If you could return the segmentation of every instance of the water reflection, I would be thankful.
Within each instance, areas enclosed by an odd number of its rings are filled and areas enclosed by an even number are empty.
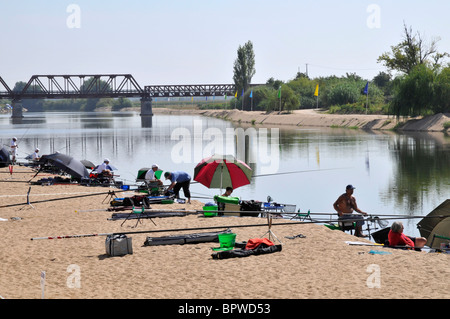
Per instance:
[[[439,134],[410,133],[412,134],[394,136],[390,142],[391,156],[396,166],[388,187],[385,191],[385,197],[390,199],[398,207],[403,207],[407,208],[406,213],[413,211],[419,210],[423,211],[424,202],[431,191],[444,200],[449,196],[448,188],[450,179],[450,155],[449,138]]]
[[[98,164],[106,157],[111,158],[111,164],[117,167],[121,178],[130,183],[134,182],[139,169],[157,162],[163,170],[182,170],[193,173],[196,164],[211,153],[232,154],[247,162],[254,171],[255,177],[251,184],[237,189],[233,194],[244,199],[265,200],[269,194],[275,201],[294,204],[299,208],[316,212],[333,212],[332,204],[348,184],[356,185],[355,195],[361,208],[368,213],[425,215],[450,196],[450,138],[442,133],[409,133],[401,134],[380,131],[366,132],[358,130],[340,129],[289,128],[271,132],[271,127],[244,125],[238,126],[231,122],[198,116],[174,116],[156,115],[152,117],[141,117],[136,112],[86,113],[27,113],[21,123],[12,125],[8,115],[0,115],[0,143],[8,145],[12,135],[19,138],[19,158],[23,158],[39,146],[42,155],[57,151]],[[201,185],[192,185],[192,192],[202,196],[212,196],[217,194],[217,190],[210,190]],[[408,225],[412,234],[417,220]],[[267,129],[265,136],[262,129]]]

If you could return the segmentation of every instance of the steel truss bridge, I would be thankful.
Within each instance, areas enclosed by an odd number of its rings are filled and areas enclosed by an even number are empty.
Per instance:
[[[23,88],[19,91],[11,89],[4,80],[0,77],[0,99],[9,99],[12,101],[13,111],[12,117],[22,117],[22,100],[27,99],[65,99],[88,98],[105,98],[134,97],[141,98],[141,116],[153,116],[151,104],[152,98],[163,97],[235,96],[236,92],[236,88],[234,84],[179,85],[150,85],[141,87],[131,74],[95,74],[93,75],[33,75]]]

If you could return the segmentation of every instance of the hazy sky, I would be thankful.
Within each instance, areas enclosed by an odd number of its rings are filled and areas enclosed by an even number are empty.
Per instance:
[[[129,0],[125,1],[111,0],[0,0],[0,75],[11,87],[18,81],[27,81],[33,74],[132,74],[141,85],[172,84],[227,84],[233,82],[233,65],[238,47],[249,40],[253,42],[256,61],[256,73],[251,83],[264,83],[271,77],[284,81],[294,78],[298,71],[305,72],[307,63],[309,77],[333,75],[341,76],[348,72],[354,72],[366,79],[371,79],[385,68],[376,61],[379,56],[401,41],[404,22],[429,39],[441,37],[438,48],[441,52],[450,52],[450,0],[391,0],[387,1],[363,0],[318,0],[314,1],[292,0]]]

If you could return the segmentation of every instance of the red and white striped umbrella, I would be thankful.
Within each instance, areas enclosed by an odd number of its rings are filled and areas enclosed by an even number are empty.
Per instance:
[[[237,159],[231,155],[214,155],[204,159],[194,168],[194,180],[199,182],[209,188],[220,188],[233,187],[233,189],[249,184],[252,176],[252,169],[245,163]]]

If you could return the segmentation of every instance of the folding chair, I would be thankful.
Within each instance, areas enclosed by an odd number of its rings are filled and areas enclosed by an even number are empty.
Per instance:
[[[299,208],[298,211],[291,219],[291,220],[294,219],[299,219],[301,221],[306,221],[304,220],[309,219],[311,222],[312,220],[310,216],[310,210],[305,214],[306,213],[301,213]]]
[[[148,168],[143,168],[138,171],[138,175],[136,179],[136,182],[141,182],[143,183],[142,188],[143,186],[146,191],[151,195],[159,195],[164,192],[164,188],[165,189],[164,185],[160,185],[157,181],[151,181],[145,180],[145,176],[148,170],[151,170]],[[161,179],[161,176],[163,171],[161,170],[157,170],[154,175],[156,179]]]
[[[353,230],[357,229],[356,228],[356,223],[352,221],[340,220],[338,220],[338,225],[340,229],[340,230],[345,231],[350,231],[350,234],[354,235],[353,234]]]
[[[131,217],[135,214],[137,214],[137,220],[136,224],[133,228],[137,227],[137,224],[141,222],[141,216],[144,215],[150,216],[145,212],[145,208],[143,205],[141,209],[135,209],[134,205],[132,209],[132,210],[128,215],[124,221],[122,222],[121,227],[122,227],[125,222]],[[156,224],[152,219],[151,217],[148,217],[152,222],[156,227]]]

